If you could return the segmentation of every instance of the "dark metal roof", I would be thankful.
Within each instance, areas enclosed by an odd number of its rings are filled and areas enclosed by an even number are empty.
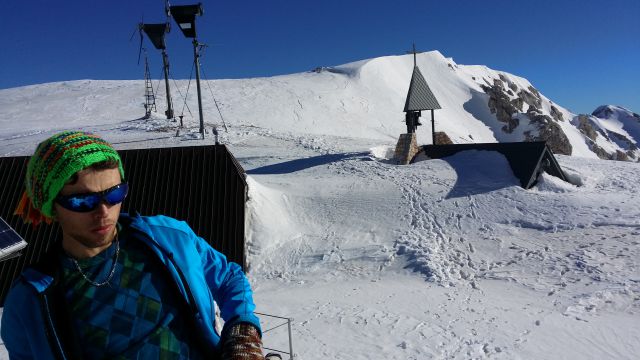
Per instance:
[[[404,108],[404,112],[411,111],[417,111],[435,109],[442,109],[436,98],[430,89],[425,79],[417,66],[414,66],[413,72]]]
[[[568,182],[568,181],[560,166],[545,142],[517,142],[513,143],[490,143],[468,144],[436,145],[423,145],[419,153],[414,156],[414,161],[421,153],[432,159],[438,159],[450,156],[462,151],[475,150],[496,151],[505,156],[514,174],[520,181],[523,188],[528,189],[535,185],[539,176],[542,171]]]
[[[243,169],[224,145],[130,150],[119,151],[122,158],[126,177],[130,185],[129,195],[122,208],[124,212],[152,215],[162,214],[186,221],[197,234],[209,242],[212,246],[226,255],[229,260],[238,263],[246,269],[244,242],[245,207],[247,186]],[[4,299],[11,283],[25,267],[39,260],[46,252],[51,243],[61,239],[57,224],[34,227],[25,224],[13,212],[23,191],[23,183],[28,157],[18,157],[0,158],[0,216],[30,244],[22,251],[23,255],[0,263],[0,307],[4,303]]]

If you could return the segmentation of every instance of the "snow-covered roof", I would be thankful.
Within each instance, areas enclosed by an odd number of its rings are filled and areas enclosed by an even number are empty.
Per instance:
[[[513,173],[520,181],[522,187],[528,189],[536,184],[540,175],[543,171],[566,182],[568,181],[558,162],[545,142],[514,142],[512,143],[487,143],[465,144],[439,145],[427,145],[423,146],[420,152],[416,155],[416,159],[421,159],[420,155],[424,154],[433,159],[438,159],[450,156],[463,151],[471,151],[475,150],[486,151],[494,151],[504,155],[510,166]]]

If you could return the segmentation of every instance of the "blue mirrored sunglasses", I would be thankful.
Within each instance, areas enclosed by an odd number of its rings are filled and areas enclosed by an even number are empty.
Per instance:
[[[63,207],[68,210],[76,212],[89,212],[95,210],[103,201],[109,205],[115,205],[121,203],[126,198],[128,191],[128,183],[122,183],[108,189],[98,192],[60,196],[56,197],[56,202]]]

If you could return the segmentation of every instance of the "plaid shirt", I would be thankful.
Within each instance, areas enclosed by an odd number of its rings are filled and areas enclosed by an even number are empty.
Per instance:
[[[111,358],[134,359],[197,359],[201,357],[194,342],[190,337],[194,331],[189,331],[185,316],[179,316],[183,306],[176,290],[171,287],[167,272],[158,261],[153,261],[155,257],[141,242],[128,241],[126,232],[119,235],[120,249],[114,274],[107,285],[99,287],[90,284],[78,271],[72,259],[62,253],[63,274],[62,283],[72,319],[74,331],[80,342],[84,357],[92,359]],[[83,273],[94,282],[101,282],[107,279],[112,268],[115,254],[115,245],[92,258],[78,261]]]

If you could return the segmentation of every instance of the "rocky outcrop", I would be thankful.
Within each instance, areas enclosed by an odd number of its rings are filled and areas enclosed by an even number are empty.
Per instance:
[[[513,99],[511,100],[511,104],[520,112],[524,111],[523,110],[524,101],[523,99],[518,97],[518,98]]]
[[[632,151],[637,150],[637,146],[630,139],[623,135],[612,131],[609,131],[609,135],[610,134],[612,138],[616,139],[619,144],[622,144],[626,146],[622,146],[622,147]]]
[[[530,85],[528,88],[528,89],[537,99],[541,100],[541,96],[538,90],[532,86]]]
[[[585,143],[599,158],[604,159],[631,161],[640,161],[640,140],[630,137],[637,133],[628,129],[636,129],[635,121],[640,122],[640,115],[618,106],[609,105],[601,106],[593,112],[593,116],[589,115],[568,116],[568,112],[542,96],[539,91],[529,84],[525,89],[517,83],[507,74],[498,74],[498,78],[488,77],[478,80],[479,85],[488,96],[488,107],[490,111],[501,124],[498,130],[508,134],[523,133],[523,138],[515,140],[526,141],[546,141],[553,153],[571,155],[573,151],[573,146],[564,131],[565,125],[559,126],[566,121],[571,123],[566,126],[576,127],[583,135]],[[603,119],[612,119],[624,124],[630,124],[623,127],[630,135],[623,131],[615,134]],[[509,139],[515,139],[512,135]]]
[[[634,151],[629,150],[626,152],[627,156],[631,159],[629,160],[635,160],[636,158],[636,153]]]
[[[508,95],[504,91],[503,83],[498,79],[494,79],[494,86],[489,86],[481,85],[482,89],[489,95],[489,100],[488,105],[491,112],[496,115],[497,120],[505,124],[502,128],[502,132],[511,133],[519,124],[519,120],[512,116],[520,111],[512,102]]]
[[[624,135],[610,130],[606,130],[598,126],[596,122],[597,120],[595,116],[581,114],[577,116],[572,120],[572,124],[576,126],[582,134],[588,138],[587,143],[589,147],[598,157],[602,159],[626,161],[630,161],[635,160],[638,156],[637,152],[638,148],[637,144],[631,139]],[[608,152],[596,144],[596,140],[600,134],[606,141],[616,143],[621,149],[614,152]],[[610,117],[613,113],[609,108],[601,107],[597,113],[601,116],[605,116],[608,111]]]
[[[497,120],[505,124],[501,129],[504,133],[512,133],[520,124],[522,116],[516,116],[523,113],[525,104],[528,104],[527,115],[529,122],[536,129],[524,132],[524,141],[546,141],[549,146],[554,153],[570,155],[573,151],[569,140],[558,123],[565,120],[561,111],[555,106],[551,105],[551,116],[542,113],[542,98],[539,92],[531,86],[526,89],[518,89],[517,85],[501,73],[498,79],[493,79],[493,85],[480,85],[489,98],[488,106],[492,114],[495,114]],[[517,92],[517,97],[513,98],[515,92]],[[485,83],[489,84],[486,78]]]
[[[608,106],[599,106],[597,109],[592,112],[592,115],[597,117],[600,118],[607,119],[613,115],[614,113],[613,109],[612,109]]]
[[[572,122],[587,138],[587,143],[589,147],[599,158],[609,160],[630,161],[636,159],[638,155],[634,152],[639,148],[629,138],[621,134],[611,131],[606,131],[598,127],[594,122],[593,117],[582,114],[574,118]],[[617,150],[611,154],[595,143],[598,135],[602,135],[607,141],[613,141],[623,148],[622,150]]]
[[[634,123],[640,126],[640,115],[618,106],[610,105],[604,105],[597,108],[592,114],[594,117],[602,119],[613,119],[618,121],[622,123],[624,128],[627,126],[635,127]],[[637,143],[640,142],[640,139],[631,139]],[[633,142],[628,139],[624,139],[624,142]]]
[[[629,159],[626,153],[619,150],[616,150],[615,156],[614,160],[624,161],[628,161]]]
[[[513,95],[518,89],[517,85],[503,74],[499,74],[499,77],[502,82],[507,84],[508,87],[507,92],[508,93],[511,95]]]
[[[615,117],[617,112],[618,115],[628,116],[634,119],[640,123],[640,115],[621,107],[610,105],[602,105],[592,112],[593,116],[604,119],[608,119],[612,117]]]
[[[590,144],[590,148],[599,158],[607,160],[627,161],[631,161],[636,159],[637,157],[634,151],[629,150],[625,152],[617,149],[614,153],[608,153],[603,149],[599,146],[594,143]]]
[[[622,107],[613,105],[604,105],[599,107],[593,112],[591,116],[584,115],[580,115],[574,119],[572,123],[577,126],[589,121],[598,133],[618,149],[609,153],[609,159],[627,161],[638,161],[640,154],[639,147],[640,139],[631,137],[635,134],[636,124],[640,124],[640,115],[632,112]],[[622,133],[610,130],[613,127],[600,126],[602,120],[605,125],[607,121],[612,121],[622,126],[623,131],[631,131],[628,133]],[[583,129],[579,127],[583,133]],[[596,153],[601,157],[600,153]]]
[[[541,113],[530,108],[526,115],[527,115],[530,120],[530,124],[534,126],[538,131],[537,135],[532,134],[530,130],[524,133],[525,137],[525,141],[545,141],[552,151],[557,154],[571,155],[572,151],[572,147],[569,140],[558,124],[549,116]]]
[[[552,105],[551,108],[551,116],[557,121],[564,121],[563,115],[556,107]]]
[[[581,115],[578,115],[574,124],[577,126],[578,130],[590,139],[594,141],[598,138],[598,131],[595,130],[593,125],[588,115],[579,114]]]
[[[592,151],[601,159],[610,160],[611,158],[611,154],[607,153],[603,148],[594,143],[590,143],[589,146],[591,150]]]
[[[539,112],[542,107],[542,101],[536,89],[532,87],[529,87],[529,89],[532,89],[536,92],[525,91],[527,90],[521,89],[518,93],[518,97],[522,99],[525,103],[537,110],[538,110]]]

